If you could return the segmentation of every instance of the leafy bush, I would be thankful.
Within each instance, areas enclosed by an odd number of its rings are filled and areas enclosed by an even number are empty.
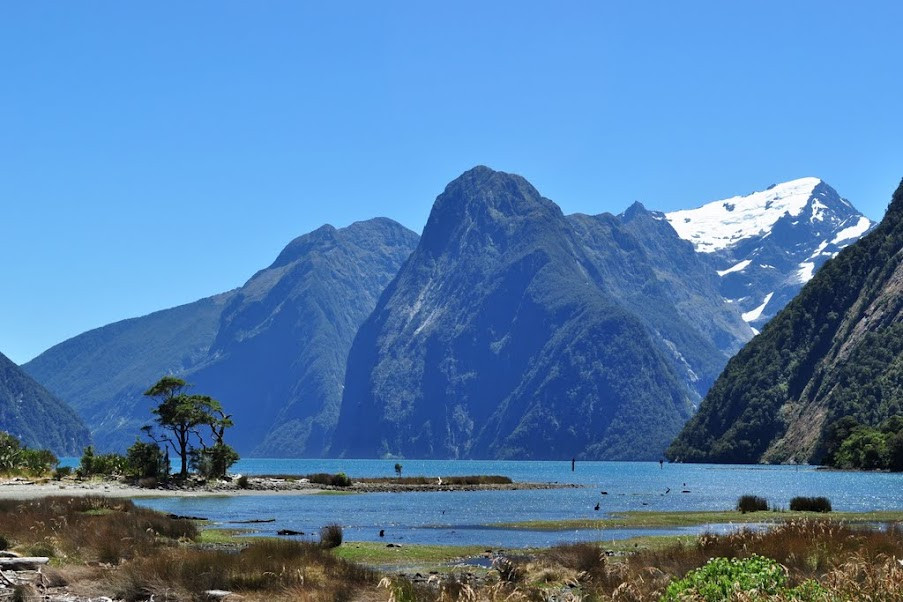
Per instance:
[[[197,473],[205,478],[221,478],[225,477],[228,470],[239,458],[237,452],[229,445],[222,443],[218,443],[208,448],[196,449],[191,450],[190,455],[190,462],[192,467]]]
[[[320,533],[320,545],[326,548],[333,548],[338,547],[342,544],[343,538],[343,530],[340,524],[332,523],[321,528]]]
[[[737,510],[743,513],[761,511],[767,511],[769,508],[767,500],[762,497],[751,495],[743,495],[738,499],[737,506]]]
[[[237,486],[241,489],[248,489],[249,485],[249,480],[247,476],[243,475],[237,479]]]
[[[75,473],[80,477],[89,477],[98,475],[103,476],[121,476],[127,474],[128,470],[128,462],[125,456],[116,453],[100,454],[95,454],[93,446],[89,446],[84,449],[80,464]]]
[[[24,447],[16,437],[5,432],[0,432],[0,473],[13,474],[43,475],[50,472],[58,464],[58,460],[54,454],[48,450],[35,450]]]
[[[787,570],[774,560],[753,554],[750,558],[714,558],[700,568],[691,571],[682,579],[670,582],[660,602],[679,602],[685,600],[703,600],[707,602],[726,602],[734,599],[739,592],[752,594],[751,599],[763,599],[767,596],[780,596],[794,600],[805,601],[824,600],[824,590],[814,581],[807,581],[796,588],[787,588]]]
[[[832,511],[831,501],[825,497],[806,497],[801,496],[790,499],[790,511],[802,511],[827,513]]]
[[[129,476],[139,480],[151,479],[155,481],[168,479],[170,469],[168,457],[164,450],[156,442],[144,442],[137,439],[134,444],[128,448],[126,456]]]

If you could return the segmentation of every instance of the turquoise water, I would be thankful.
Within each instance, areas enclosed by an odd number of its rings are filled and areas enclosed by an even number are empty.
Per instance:
[[[573,489],[457,492],[376,493],[341,496],[312,495],[142,499],[138,503],[171,513],[206,517],[225,527],[232,521],[276,518],[276,522],[252,526],[261,534],[274,535],[279,528],[306,532],[302,538],[316,539],[320,527],[331,522],[342,524],[347,541],[382,541],[398,543],[430,543],[508,548],[550,545],[561,542],[620,539],[640,535],[691,533],[728,530],[731,525],[712,525],[691,528],[530,531],[489,528],[492,523],[604,517],[608,513],[629,510],[731,510],[740,494],[764,495],[773,505],[786,508],[792,496],[827,496],[837,511],[903,510],[903,474],[822,471],[813,467],[700,465],[617,462],[578,462],[573,473],[569,462],[527,462],[402,460],[404,476],[495,474],[508,476],[517,482],[553,482],[582,485]],[[344,472],[353,477],[394,476],[394,460],[335,460],[249,459],[238,462],[233,472],[244,474],[307,474],[317,472]],[[385,538],[377,535],[384,528]]]

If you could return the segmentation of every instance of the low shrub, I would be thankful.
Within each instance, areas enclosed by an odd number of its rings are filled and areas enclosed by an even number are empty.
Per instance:
[[[767,500],[763,497],[752,495],[744,495],[739,498],[736,506],[737,510],[743,513],[761,511],[767,511],[769,507]]]
[[[830,500],[825,497],[809,497],[800,496],[790,499],[790,511],[802,511],[826,513],[831,512],[832,508]]]
[[[700,568],[690,571],[684,578],[670,582],[660,602],[678,602],[686,600],[704,600],[708,602],[716,602],[734,600],[740,592],[754,594],[756,600],[769,596],[780,596],[784,599],[803,600],[823,599],[824,590],[815,581],[807,581],[797,588],[788,588],[787,570],[774,560],[754,554],[747,558],[713,558]]]
[[[328,486],[343,487],[350,487],[352,484],[352,480],[344,473],[333,474],[325,473],[315,473],[306,477],[312,483]]]
[[[170,471],[168,455],[160,445],[155,442],[145,442],[137,439],[134,444],[128,448],[126,457],[127,463],[127,471],[130,476],[140,481],[145,479],[164,480],[168,479]]]
[[[41,476],[51,472],[59,462],[56,456],[46,449],[30,449],[23,445],[16,437],[0,430],[0,473],[10,475],[17,474],[23,474],[31,476]]]
[[[249,485],[249,480],[247,476],[243,475],[237,479],[237,486],[241,489],[248,489]]]
[[[431,477],[422,476],[400,477],[370,477],[358,479],[360,482],[369,483],[387,483],[403,485],[434,485],[438,483],[441,478],[442,485],[453,485],[462,486],[512,484],[513,482],[510,477],[497,475],[468,475],[466,476],[453,476]]]
[[[320,545],[326,548],[335,548],[341,546],[343,539],[343,530],[341,525],[334,523],[324,526],[320,531]]]
[[[67,466],[65,467],[58,467],[54,470],[53,475],[53,480],[60,480],[63,478],[71,476],[73,471],[72,467]]]
[[[84,478],[94,476],[122,476],[127,474],[129,465],[127,458],[120,454],[115,453],[101,454],[96,454],[92,445],[84,449],[79,466],[76,470],[77,477]]]

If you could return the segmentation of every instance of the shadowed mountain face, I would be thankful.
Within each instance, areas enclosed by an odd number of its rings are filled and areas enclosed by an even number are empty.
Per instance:
[[[821,446],[826,427],[842,417],[851,416],[865,424],[876,425],[893,414],[903,414],[903,280],[903,185],[897,190],[882,222],[866,237],[853,244],[825,264],[794,299],[757,336],[730,361],[695,415],[668,451],[670,457],[684,461],[717,462],[779,462],[818,461],[823,453]]]
[[[337,418],[346,357],[356,330],[373,308],[379,295],[417,243],[417,235],[389,219],[376,219],[337,229],[327,225],[290,243],[272,265],[254,275],[243,287],[221,295],[90,331],[57,345],[24,366],[27,371],[77,408],[85,416],[101,449],[123,449],[133,441],[141,425],[149,423],[151,403],[140,394],[163,374],[174,374],[196,385],[194,390],[217,397],[234,417],[237,426],[229,432],[229,440],[243,453],[286,456],[320,455]]]
[[[522,178],[478,166],[451,183],[437,199],[418,246],[359,331],[349,356],[342,409],[331,453],[357,456],[540,458],[583,457],[613,459],[657,459],[732,351],[752,335],[736,311],[722,302],[713,273],[658,215],[636,206],[622,216],[566,216]],[[680,274],[684,269],[700,278],[688,284]],[[695,318],[712,310],[702,327]]]
[[[58,455],[79,455],[84,447],[91,443],[90,433],[75,411],[53,395],[28,375],[4,355],[0,353],[0,429],[14,435],[26,446],[37,449],[46,448]]]

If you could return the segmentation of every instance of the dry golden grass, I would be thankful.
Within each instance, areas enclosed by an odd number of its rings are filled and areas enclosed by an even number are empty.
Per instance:
[[[89,497],[54,497],[24,501],[0,500],[0,533],[11,545],[29,554],[56,557],[60,560],[98,562],[113,564],[151,552],[159,546],[169,545],[180,539],[190,540],[197,536],[197,528],[189,521],[170,519],[159,513],[135,506],[130,500]]]
[[[202,550],[186,547],[163,550],[152,556],[129,562],[110,575],[110,590],[119,598],[131,602],[149,599],[152,595],[157,602],[200,598],[205,590],[216,589],[233,591],[246,597],[256,595],[271,600],[290,591],[304,598],[315,600],[338,600],[351,599],[358,590],[376,586],[378,579],[373,571],[338,559],[317,545],[303,542],[273,540],[255,542],[238,551],[222,550]]]

